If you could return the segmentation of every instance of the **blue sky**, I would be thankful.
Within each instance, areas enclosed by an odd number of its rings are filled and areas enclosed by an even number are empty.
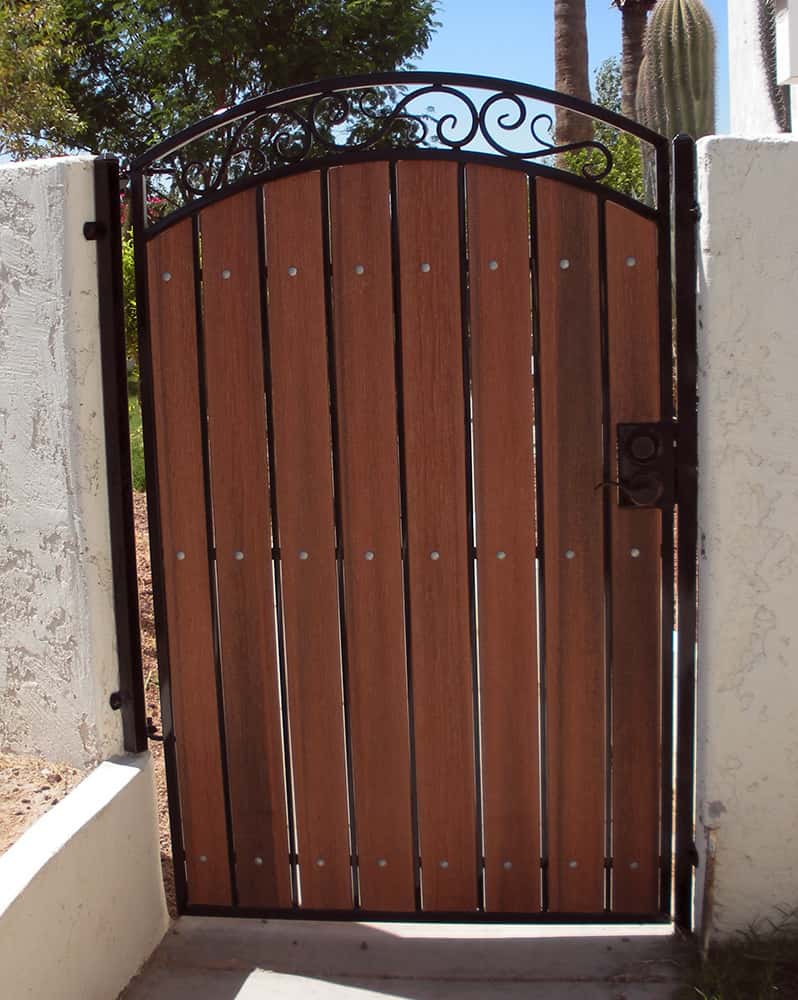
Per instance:
[[[437,19],[441,24],[424,56],[415,63],[419,69],[468,72],[508,78],[547,87],[553,86],[554,74],[553,39],[553,3],[549,0],[440,0]],[[587,0],[590,72],[607,57],[621,54],[620,13],[610,5],[610,0]],[[718,100],[717,128],[720,133],[729,130],[726,0],[703,0],[715,23],[717,36]]]

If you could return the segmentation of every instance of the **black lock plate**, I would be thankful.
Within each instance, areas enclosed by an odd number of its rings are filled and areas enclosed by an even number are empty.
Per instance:
[[[649,509],[654,508],[665,509],[674,506],[674,425],[670,423],[624,423],[617,426],[619,506]]]

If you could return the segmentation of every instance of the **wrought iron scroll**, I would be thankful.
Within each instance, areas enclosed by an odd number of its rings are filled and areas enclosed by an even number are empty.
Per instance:
[[[136,160],[131,167],[147,178],[148,198],[157,219],[183,206],[206,199],[250,179],[312,164],[401,151],[435,151],[456,156],[470,155],[497,156],[520,164],[538,162],[577,174],[584,182],[604,182],[615,166],[607,129],[631,133],[656,150],[658,138],[631,122],[597,108],[551,92],[504,81],[447,74],[398,73],[328,82],[265,95],[232,109],[223,109]],[[594,137],[580,142],[558,143],[554,131],[554,114],[544,106],[565,105],[597,121]]]

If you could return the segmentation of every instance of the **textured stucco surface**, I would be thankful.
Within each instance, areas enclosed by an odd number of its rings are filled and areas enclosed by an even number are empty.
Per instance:
[[[715,930],[726,934],[759,917],[773,917],[778,906],[798,906],[798,199],[794,196],[798,168],[798,140],[710,138],[699,143],[699,185],[702,214],[700,234],[702,251],[699,409],[701,581],[698,750],[698,846],[704,852],[706,827],[717,829]]]
[[[728,0],[728,30],[730,121],[731,133],[740,136],[758,136],[775,134],[779,131],[770,101],[767,82],[760,49],[757,8],[758,0]]]
[[[160,864],[157,815],[151,757],[147,754],[104,762],[61,802],[34,824],[0,859],[0,995],[10,1000],[112,1000],[145,962],[166,932],[168,921]]]
[[[94,217],[92,159],[76,157],[0,166],[0,749],[33,753],[83,766],[122,751],[120,720],[107,704],[118,680],[111,584],[110,540],[105,466],[95,246],[82,237],[83,222]]]

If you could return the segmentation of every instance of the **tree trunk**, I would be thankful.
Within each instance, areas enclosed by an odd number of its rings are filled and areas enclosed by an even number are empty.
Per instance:
[[[588,50],[585,0],[554,0],[555,41],[555,89],[568,95],[589,101],[590,97],[588,70]],[[586,141],[593,138],[593,126],[592,119],[558,107],[556,117],[556,139],[559,144]]]
[[[621,9],[622,21],[622,115],[636,119],[636,99],[640,66],[643,56],[643,47],[648,11],[652,5],[645,2],[631,2],[627,1]]]

